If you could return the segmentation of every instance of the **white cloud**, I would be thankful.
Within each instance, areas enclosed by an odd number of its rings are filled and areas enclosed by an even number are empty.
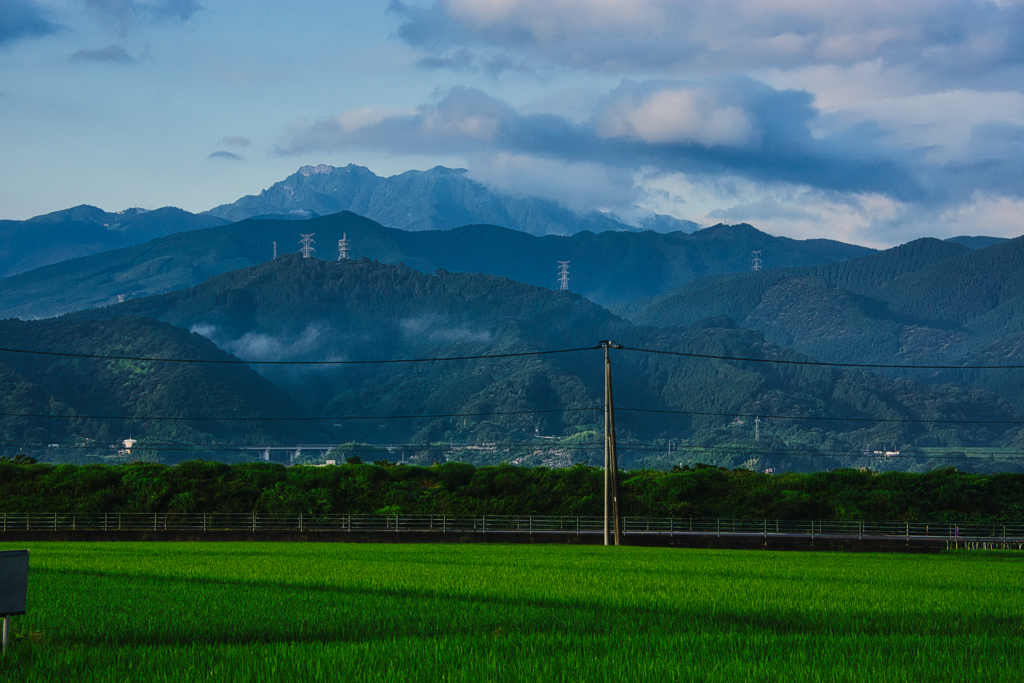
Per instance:
[[[941,231],[939,235],[946,237],[965,235],[972,236],[981,235],[1013,238],[1024,234],[1024,200],[990,195],[982,192],[976,192],[970,203],[947,209],[939,215],[938,222]]]
[[[528,155],[501,152],[493,154],[471,156],[468,160],[469,177],[502,192],[536,196],[558,202],[577,212],[587,212],[596,209],[621,213],[635,202],[636,196],[631,174],[627,171],[592,162],[567,162]]]
[[[478,29],[484,29],[503,24],[509,24],[528,30],[532,35],[545,40],[554,40],[566,32],[581,33],[591,29],[612,26],[639,26],[652,27],[665,17],[660,6],[668,4],[662,0],[444,0],[443,4],[453,18],[464,21]]]
[[[459,54],[459,68],[503,54],[509,64],[518,62],[513,53],[529,59],[535,64],[610,72],[626,69],[677,76],[734,73],[738,70],[792,69],[815,66],[850,66],[879,59],[886,69],[908,67],[935,90],[953,85],[990,88],[1018,82],[1024,65],[1024,47],[1019,39],[1024,10],[1020,3],[995,3],[988,0],[865,0],[856,3],[843,0],[570,0],[440,0],[426,9],[394,4],[407,19],[398,32],[406,41],[431,53],[440,65],[448,54]]]
[[[973,130],[979,125],[995,120],[1024,126],[1024,92],[981,92],[959,89],[945,92],[902,96],[881,97],[835,110],[818,124],[818,131],[845,129],[861,121],[873,121],[883,127],[893,139],[904,145],[927,148],[932,161],[943,162],[972,154],[970,144]]]
[[[242,360],[253,361],[270,361],[308,359],[310,355],[321,355],[315,360],[339,360],[334,351],[334,345],[329,343],[331,339],[330,330],[326,324],[309,323],[299,334],[284,333],[276,335],[252,332],[246,333],[236,339],[224,338],[215,324],[200,322],[193,325],[189,330],[205,337],[226,351],[235,355]]]
[[[440,316],[432,315],[400,320],[400,326],[404,335],[415,338],[420,341],[425,341],[433,343],[483,343],[491,340],[492,335],[489,330],[474,328],[464,325],[451,325]]]
[[[839,194],[822,192],[808,187],[754,183],[739,177],[697,177],[680,174],[659,174],[649,171],[636,175],[636,183],[644,195],[639,204],[655,212],[703,224],[747,222],[765,232],[799,239],[826,238],[878,248],[888,248],[926,235],[942,239],[963,235],[980,235],[1013,238],[1024,234],[1024,199],[1014,199],[978,191],[968,201],[952,206],[934,208],[898,201],[876,193]]]
[[[198,334],[213,341],[217,333],[217,326],[206,322],[202,322],[191,325],[190,332]]]
[[[108,28],[122,35],[126,33],[140,20],[153,23],[171,20],[186,21],[202,8],[196,0],[160,0],[150,3],[131,0],[81,0]]]
[[[696,143],[708,146],[724,145],[735,146],[749,143],[755,132],[743,109],[735,106],[724,106],[718,103],[714,93],[702,88],[680,88],[660,90],[649,94],[639,101],[621,100],[602,115],[597,122],[598,132],[605,137],[630,137],[651,143]]]
[[[336,116],[334,120],[342,131],[349,132],[379,124],[388,118],[398,116],[406,116],[415,114],[415,110],[403,110],[367,107],[362,107],[344,112]]]
[[[705,226],[720,222],[732,224],[746,222],[767,233],[801,239],[824,238],[882,248],[888,247],[906,240],[891,234],[892,222],[907,211],[908,205],[876,193],[839,194],[822,192],[813,188],[780,183],[772,184],[759,183],[735,176],[710,177],[681,174],[661,174],[649,170],[636,176],[637,185],[643,190],[644,198],[638,203],[654,212],[692,221]]]

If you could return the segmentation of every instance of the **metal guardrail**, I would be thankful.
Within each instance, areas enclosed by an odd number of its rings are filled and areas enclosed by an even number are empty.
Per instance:
[[[379,532],[506,533],[600,533],[603,529],[603,518],[594,516],[482,515],[472,516],[426,515],[372,515],[361,514],[309,515],[226,513],[108,513],[86,514],[38,513],[0,513],[0,531],[218,531]],[[916,540],[944,540],[957,543],[996,543],[1024,549],[1024,526],[938,522],[882,522],[721,518],[674,518],[623,516],[623,532],[627,534],[740,536],[834,538],[878,538]]]

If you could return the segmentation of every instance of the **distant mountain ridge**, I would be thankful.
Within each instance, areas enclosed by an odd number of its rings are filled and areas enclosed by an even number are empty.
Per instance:
[[[665,232],[675,231],[692,232],[700,227],[695,223],[661,215],[650,216],[639,226],[631,226],[598,211],[578,213],[557,202],[536,197],[498,192],[468,178],[465,170],[438,166],[426,171],[409,171],[392,177],[381,177],[364,167],[351,164],[342,168],[327,165],[303,166],[294,174],[256,195],[250,195],[210,210],[205,213],[235,222],[257,216],[284,215],[306,212],[321,215],[350,211],[390,227],[412,231],[449,229],[472,224],[491,224],[536,235],[570,235],[586,230],[594,231],[650,229]]]
[[[0,277],[5,277],[71,259],[139,244],[174,233],[226,224],[226,220],[209,215],[193,214],[170,206],[150,211],[134,208],[112,214],[87,204],[75,207],[39,216],[23,221],[0,220]]]
[[[558,261],[570,260],[570,289],[606,306],[666,291],[693,278],[713,273],[744,271],[750,268],[750,250],[761,250],[764,265],[777,267],[830,263],[873,253],[870,249],[827,240],[793,240],[773,237],[748,225],[711,227],[692,234],[608,231],[598,234],[583,231],[572,236],[533,236],[519,231],[485,225],[465,226],[453,230],[412,232],[388,228],[355,214],[347,212],[303,221],[283,220],[254,220],[172,235],[121,250],[88,256],[0,280],[0,317],[39,318],[114,303],[121,296],[132,298],[187,288],[217,274],[271,260],[275,241],[280,255],[297,249],[300,233],[313,233],[318,257],[335,258],[338,240],[347,234],[354,257],[365,256],[392,264],[403,263],[426,273],[441,268],[451,271],[488,273],[547,288],[556,288]]]
[[[637,225],[626,224],[614,215],[596,211],[574,211],[556,201],[520,194],[501,193],[468,178],[466,170],[436,167],[427,171],[412,171],[389,177],[380,177],[364,167],[349,165],[340,169],[328,165],[306,166],[257,195],[251,195],[196,215],[171,206],[149,211],[137,208],[111,213],[86,204],[20,221],[0,219],[0,278],[85,256],[144,243],[155,238],[249,219],[302,220],[349,211],[390,227],[412,231],[452,229],[473,224],[489,224],[537,235],[571,235],[583,231],[641,231],[693,233],[701,228],[695,223],[663,215],[649,215]],[[948,239],[977,250],[1005,240],[997,237],[963,236]]]

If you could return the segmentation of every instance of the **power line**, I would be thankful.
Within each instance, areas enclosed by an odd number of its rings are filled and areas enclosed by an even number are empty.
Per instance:
[[[677,446],[673,454],[687,452],[693,454],[722,455],[759,456],[772,457],[777,455],[796,456],[812,455],[819,457],[864,458],[880,458],[884,459],[893,457],[910,458],[953,457],[953,454],[966,455],[961,451],[954,451],[950,454],[930,454],[913,451],[909,452],[890,452],[889,456],[882,452],[875,451],[832,449],[824,450],[812,447],[789,446],[782,448],[775,448],[756,446],[730,445],[704,447],[700,446]],[[641,452],[667,452],[667,447],[654,444],[623,446],[627,450]],[[1001,452],[981,452],[966,457],[977,457],[1016,455],[1024,456],[1024,452],[1014,451],[1005,451]]]
[[[475,413],[414,414],[398,415],[359,415],[316,417],[289,417],[275,416],[261,417],[163,416],[65,415],[12,413],[0,413],[0,417],[40,418],[75,420],[174,421],[271,422],[301,422],[411,419],[430,419],[545,414],[595,411],[602,410],[601,406],[513,411],[498,411]],[[981,420],[874,418],[776,415],[683,411],[616,407],[617,411],[658,414],[736,418],[751,418],[837,422],[860,422],[883,423],[974,425],[1024,425],[1024,420]]]
[[[917,424],[946,424],[1015,425],[1024,424],[1023,420],[963,420],[941,419],[926,420],[922,419],[835,417],[787,415],[766,415],[762,413],[752,414],[740,414],[688,411],[681,411],[616,407],[620,411],[647,413],[721,417],[799,420],[846,422],[904,423]]]
[[[404,415],[372,415],[350,416],[306,417],[213,417],[191,416],[174,417],[164,416],[113,416],[0,413],[0,417],[18,417],[68,419],[145,421],[214,421],[237,422],[306,421],[411,419],[430,418],[478,417],[594,411],[601,410],[600,406],[593,407],[514,411],[498,411],[482,413],[463,413]]]
[[[913,365],[850,363],[772,359],[729,356],[637,348],[623,346],[621,350],[653,354],[720,360],[759,363],[767,363],[797,365],[835,367],[858,368],[906,369],[961,370],[1024,369],[1024,365],[987,365],[983,366],[973,365]]]
[[[600,345],[566,349],[463,356],[398,359],[309,361],[271,361],[228,359],[203,359],[115,356],[7,348],[0,348],[1,352],[88,359],[191,363],[253,365],[343,365],[411,363],[493,359],[561,354],[601,349]],[[899,369],[912,370],[1024,370],[1024,365],[911,365],[833,362],[827,361],[808,361],[730,356],[619,346],[620,350],[652,354],[726,361],[814,366],[827,367]]]
[[[547,443],[525,444],[507,444],[483,443],[461,444],[374,444],[358,443],[359,448],[351,449],[378,452],[384,450],[428,451],[449,450],[483,450],[518,451],[557,450],[590,450],[603,449],[603,442],[567,445],[554,445]],[[311,450],[316,446],[329,445],[333,448],[349,445],[345,443],[317,444],[254,444],[250,443],[238,444],[207,444],[137,443],[131,447],[137,449],[172,450],[225,450],[252,449],[283,449],[304,446]],[[37,448],[52,445],[64,448],[86,448],[97,449],[101,448],[124,449],[121,442],[110,443],[103,442],[85,443],[74,441],[21,440],[0,442],[0,447],[30,447]]]
[[[594,350],[600,348],[599,346],[565,349],[465,356],[401,359],[314,361],[268,361],[229,359],[202,359],[114,356],[5,348],[0,348],[0,352],[16,353],[49,356],[109,360],[211,364],[246,365],[343,365],[411,363],[492,359],[548,355]]]

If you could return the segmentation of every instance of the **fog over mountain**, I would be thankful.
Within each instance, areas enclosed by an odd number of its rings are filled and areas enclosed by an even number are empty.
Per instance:
[[[593,231],[650,229],[662,232],[680,231],[691,232],[700,227],[695,223],[661,215],[650,215],[638,225],[629,225],[608,214],[596,210],[578,213],[555,201],[530,196],[501,193],[467,177],[465,170],[438,166],[426,171],[410,171],[386,178],[378,176],[367,168],[351,164],[342,168],[326,165],[306,166],[257,195],[250,195],[210,210],[206,214],[234,221],[260,216],[283,215],[306,217],[349,211],[391,227],[407,230],[444,230],[471,224],[492,224],[537,235],[570,235],[585,230]]]

